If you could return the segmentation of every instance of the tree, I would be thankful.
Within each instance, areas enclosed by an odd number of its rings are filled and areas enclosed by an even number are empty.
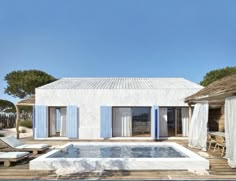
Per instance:
[[[7,100],[4,100],[0,99],[0,112],[11,113],[15,113],[16,112],[15,105],[11,102]]]
[[[31,95],[35,94],[35,88],[47,84],[56,80],[54,77],[42,71],[36,70],[25,70],[23,71],[19,70],[17,71],[13,71],[7,74],[4,78],[4,79],[7,83],[7,87],[5,89],[5,93],[6,93],[13,96],[14,97],[24,98]]]
[[[201,84],[199,85],[206,86],[217,80],[229,75],[235,74],[236,72],[236,66],[232,67],[227,67],[220,69],[213,70],[209,72],[205,75],[203,80],[199,83]]]

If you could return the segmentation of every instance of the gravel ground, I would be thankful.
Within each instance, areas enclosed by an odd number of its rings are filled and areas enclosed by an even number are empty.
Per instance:
[[[6,136],[16,136],[16,130],[15,128],[12,128],[8,129],[4,129],[0,130],[0,134]],[[20,137],[23,138],[28,137],[32,137],[32,129],[27,128],[25,127],[21,127],[20,125],[19,129],[20,131],[25,130],[25,133],[20,133]]]

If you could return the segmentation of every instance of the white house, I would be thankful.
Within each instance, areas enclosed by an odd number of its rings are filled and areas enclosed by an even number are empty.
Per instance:
[[[120,137],[149,137],[155,139],[162,137],[173,136],[188,136],[188,110],[187,105],[184,101],[185,97],[189,96],[202,89],[202,86],[182,78],[63,78],[59,80],[43,86],[36,89],[35,111],[34,118],[34,135],[35,139],[39,139],[51,137],[65,137],[73,139],[94,139]]]

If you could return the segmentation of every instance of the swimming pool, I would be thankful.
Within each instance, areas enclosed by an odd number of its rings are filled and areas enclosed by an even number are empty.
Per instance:
[[[56,170],[60,168],[71,167],[84,167],[84,170],[89,170],[89,167],[97,167],[101,168],[105,170],[168,170],[209,169],[209,161],[203,158],[182,146],[176,143],[168,142],[82,142],[78,143],[69,143],[63,146],[62,148],[53,150],[31,161],[30,162],[30,170]]]
[[[48,158],[181,158],[188,157],[188,156],[170,146],[140,146],[134,145],[129,146],[125,145],[119,146],[115,146],[111,145],[103,146],[94,145],[90,146],[82,146],[74,145],[65,151],[61,151],[57,152],[54,154],[49,156]]]

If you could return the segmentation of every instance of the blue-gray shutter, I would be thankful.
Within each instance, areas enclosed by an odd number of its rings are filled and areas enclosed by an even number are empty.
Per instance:
[[[79,108],[76,106],[67,106],[67,112],[66,133],[67,137],[70,138],[75,139],[73,138],[78,138],[78,130],[79,126],[78,128],[79,114]]]
[[[108,106],[101,106],[100,109],[100,137],[103,138],[108,138],[112,137],[112,107]]]
[[[32,122],[33,134],[33,138],[35,138],[35,106],[33,106],[32,109],[32,114],[33,112],[32,117]]]
[[[56,132],[60,132],[61,124],[61,112],[59,108],[57,108],[55,109],[56,113]]]
[[[160,130],[159,125],[159,107],[157,106],[153,106],[152,109],[152,114],[151,129],[151,135],[154,140],[159,139],[159,128]]]
[[[35,138],[47,138],[48,136],[48,115],[47,106],[41,106],[37,105],[39,106],[35,106]]]

